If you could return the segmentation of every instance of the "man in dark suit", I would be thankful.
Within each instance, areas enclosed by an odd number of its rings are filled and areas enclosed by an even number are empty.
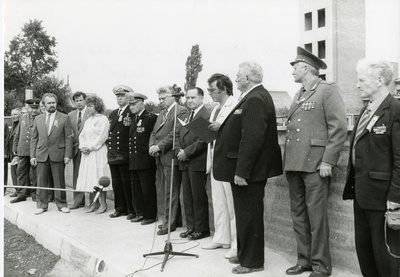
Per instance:
[[[281,152],[278,142],[276,117],[274,104],[270,94],[262,85],[263,72],[261,66],[254,62],[246,62],[239,65],[239,69],[236,80],[238,89],[242,92],[239,102],[219,128],[214,151],[213,173],[216,180],[231,182],[236,219],[238,256],[229,259],[230,262],[240,264],[231,271],[238,274],[264,270],[264,229],[263,206],[264,188],[268,178],[282,174],[282,165]]]
[[[150,136],[157,118],[155,114],[149,112],[145,109],[144,102],[148,97],[139,93],[131,92],[127,94],[130,110],[134,116],[130,127],[129,136],[129,168],[131,175],[131,186],[133,198],[133,205],[136,212],[136,217],[130,220],[133,222],[141,222],[141,225],[147,225],[155,222],[157,214],[157,200],[155,182],[156,169],[155,158],[149,155],[148,150],[148,144]]]
[[[292,62],[294,81],[302,84],[300,91],[295,95],[289,111],[285,149],[284,168],[289,185],[291,214],[297,246],[297,264],[286,270],[286,274],[291,275],[301,274],[305,271],[312,271],[311,277],[325,277],[331,274],[332,267],[329,246],[329,229],[327,212],[329,183],[333,168],[336,164],[340,155],[340,151],[345,141],[347,133],[345,105],[340,94],[339,87],[335,84],[324,81],[319,78],[319,69],[326,69],[326,64],[315,55],[298,46],[296,59]]]
[[[21,110],[18,108],[11,110],[11,115],[12,125],[7,139],[10,147],[8,149],[8,163],[11,163],[10,169],[12,184],[17,187],[18,183],[17,173],[18,167],[18,163],[17,161],[18,159],[15,154],[15,149],[13,149],[13,143],[16,133],[18,129],[21,116]],[[9,196],[12,197],[17,197],[19,192],[21,189],[20,188],[16,188],[14,193]],[[5,174],[7,173],[8,176],[8,171],[6,171]]]
[[[157,233],[159,235],[164,235],[168,233],[168,221],[171,220],[171,231],[175,231],[178,218],[179,218],[179,198],[181,178],[177,162],[174,159],[173,179],[173,183],[171,184],[171,177],[172,159],[176,158],[173,152],[174,122],[175,113],[178,118],[182,119],[188,110],[175,101],[175,93],[174,88],[167,86],[162,87],[157,90],[160,105],[163,109],[158,116],[149,140],[149,154],[156,158],[157,171],[156,174],[156,184],[157,200],[158,216],[162,219],[162,223],[160,229]],[[171,185],[172,185],[173,191],[171,201],[171,217],[169,220],[170,192]]]
[[[77,179],[79,174],[79,170],[81,159],[81,152],[79,149],[79,135],[83,128],[85,122],[89,115],[86,112],[86,94],[82,92],[78,91],[72,97],[75,103],[77,109],[69,113],[68,115],[70,119],[73,133],[73,188],[75,191],[76,187]],[[80,208],[85,206],[85,192],[74,192],[74,205],[70,208],[71,210]]]
[[[126,219],[130,220],[136,217],[135,211],[132,202],[132,196],[130,176],[129,165],[129,129],[133,115],[129,109],[126,94],[133,91],[129,86],[120,85],[113,88],[113,91],[116,96],[119,108],[111,112],[109,116],[110,122],[110,128],[108,142],[108,161],[110,168],[114,194],[115,212],[109,215],[112,218],[116,218],[122,216],[127,216]]]
[[[369,99],[369,103],[362,109],[357,123],[354,128],[350,141],[350,151],[346,182],[342,199],[354,199],[354,214],[356,251],[363,276],[400,277],[400,260],[390,255],[385,244],[385,235],[393,253],[399,255],[400,245],[400,231],[387,228],[386,235],[384,228],[386,210],[400,209],[400,102],[391,95],[388,87],[392,80],[393,74],[389,62],[361,60],[357,66],[358,79],[357,86],[361,93],[362,98]]]
[[[14,155],[18,156],[18,168],[17,172],[18,184],[21,186],[37,186],[37,174],[36,167],[33,167],[30,163],[30,144],[32,132],[34,125],[34,121],[36,116],[40,114],[39,104],[41,99],[27,99],[26,102],[28,105],[28,114],[21,116],[20,120],[20,124],[18,126],[13,143]],[[36,200],[36,191],[31,189],[27,189],[23,188],[18,192],[18,196],[14,199],[9,202],[12,203],[17,203],[23,201],[32,194],[32,200]]]
[[[207,175],[206,172],[207,148],[207,143],[200,139],[197,135],[190,131],[185,127],[179,124],[177,132],[177,144],[175,152],[179,161],[179,168],[182,173],[182,189],[187,231],[180,234],[181,238],[188,238],[192,240],[201,239],[210,236],[209,225],[208,200],[206,190]],[[188,91],[186,95],[186,103],[189,111],[185,117],[185,122],[188,123],[201,117],[208,121],[210,116],[211,111],[203,105],[204,93],[202,89],[197,87]]]
[[[72,157],[72,132],[70,120],[68,116],[56,111],[57,103],[57,96],[51,93],[47,93],[43,95],[42,101],[46,109],[46,113],[39,115],[35,118],[30,148],[31,165],[37,166],[37,182],[39,187],[48,187],[48,176],[51,174],[55,188],[65,189],[65,174],[64,176],[65,164],[69,163]],[[37,209],[35,214],[38,215],[48,210],[48,195],[47,190],[38,190],[37,194]],[[69,209],[67,206],[65,191],[55,191],[55,202],[59,210],[64,213],[69,213]]]

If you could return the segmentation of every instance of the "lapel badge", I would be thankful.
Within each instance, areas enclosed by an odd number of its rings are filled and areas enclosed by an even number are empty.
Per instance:
[[[123,118],[123,116],[121,114],[118,119],[118,122],[121,122]]]
[[[372,128],[375,124],[379,118],[379,116],[375,115],[373,117],[368,124],[366,128],[370,133],[372,129]],[[385,133],[386,131],[386,126],[385,128]],[[375,129],[374,127],[374,131],[375,133]]]
[[[58,127],[58,120],[54,120],[54,125],[53,123],[54,127]]]
[[[138,127],[142,125],[142,119],[140,119],[137,124]]]
[[[373,132],[378,135],[385,134],[386,132],[386,126],[383,124],[382,126],[376,127],[373,128]]]
[[[234,114],[241,114],[242,113],[242,109],[236,109],[234,112]]]

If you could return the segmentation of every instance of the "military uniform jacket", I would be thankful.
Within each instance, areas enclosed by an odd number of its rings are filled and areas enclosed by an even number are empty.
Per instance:
[[[346,182],[343,195],[343,199],[356,199],[361,208],[371,210],[386,211],[386,201],[388,200],[393,202],[400,203],[400,102],[391,95],[388,95],[371,118],[371,120],[355,145],[355,168],[352,163],[352,158],[354,139],[358,122],[355,126],[350,140],[350,151]],[[360,119],[365,108],[360,113]]]
[[[284,167],[285,172],[286,171],[317,172],[322,161],[335,166],[340,155],[340,151],[345,141],[347,134],[347,124],[345,107],[337,85],[318,79],[310,84],[310,90],[304,92],[304,94],[299,100],[299,94],[301,90],[297,92],[289,111],[285,146]]]
[[[48,158],[54,162],[63,162],[65,157],[72,158],[72,132],[70,120],[68,116],[57,111],[56,112],[55,118],[49,134],[46,127],[46,114],[37,115],[34,121],[34,125],[31,139],[30,152],[30,158],[37,158],[37,162],[46,162]]]
[[[22,156],[29,157],[30,155],[30,148],[31,136],[33,131],[34,123],[34,118],[29,114],[27,114],[20,117],[20,123],[17,128],[15,138],[14,136],[13,146],[14,152],[17,152],[17,156],[24,157]]]
[[[232,110],[219,129],[214,150],[213,173],[216,180],[234,183],[234,175],[244,178],[249,182],[260,182],[272,177],[282,174],[282,165],[281,150],[278,142],[276,116],[274,104],[271,96],[267,90],[261,85],[252,89]]]
[[[155,158],[149,155],[149,144],[148,144],[150,136],[155,124],[157,117],[156,115],[145,110],[144,110],[139,117],[137,123],[134,116],[130,127],[129,136],[129,170],[138,170],[154,168],[156,167]]]
[[[192,132],[185,127],[179,124],[177,132],[176,140],[177,140],[175,153],[177,154],[181,149],[183,149],[187,158],[190,160],[186,161],[179,161],[179,166],[180,170],[201,171],[206,171],[207,149],[207,143],[202,140],[198,137]],[[195,115],[193,119],[194,120],[201,117],[207,120],[210,118],[211,110],[203,106]],[[185,122],[188,122],[191,112],[189,111],[185,117]]]
[[[161,111],[157,119],[150,137],[149,142],[149,148],[153,145],[157,145],[160,150],[159,155],[156,159],[156,163],[160,162],[162,166],[170,166],[174,155],[172,151],[173,143],[173,133],[175,109],[177,109],[176,113],[178,118],[183,119],[186,114],[187,110],[186,108],[182,106],[175,103],[173,108],[166,115],[166,110]]]
[[[108,153],[107,155],[109,164],[129,164],[129,131],[133,115],[130,110],[128,105],[124,110],[120,116],[118,116],[118,109],[111,112],[109,116],[110,123],[110,127],[109,136],[107,141],[108,147]]]
[[[68,115],[70,119],[73,133],[73,156],[75,156],[78,154],[79,150],[79,136],[84,126],[84,124],[86,120],[89,116],[87,110],[86,111],[84,115],[81,119],[81,125],[79,129],[78,128],[78,123],[77,116],[79,111],[77,110],[70,112]]]

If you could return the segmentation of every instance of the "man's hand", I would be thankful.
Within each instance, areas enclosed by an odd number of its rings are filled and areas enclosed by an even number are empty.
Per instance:
[[[234,177],[234,183],[239,186],[247,186],[248,184],[245,179],[236,175]]]
[[[180,161],[184,161],[188,160],[188,159],[183,149],[179,150],[179,151],[177,155],[178,160]]]
[[[149,154],[154,157],[158,155],[155,155],[158,153],[159,149],[157,146],[158,145],[152,145],[149,149]]]
[[[390,210],[394,210],[400,208],[400,203],[393,202],[389,201],[387,201],[387,209]]]
[[[31,165],[36,167],[37,165],[37,163],[36,158],[31,158],[30,161]]]
[[[332,176],[332,168],[333,166],[327,163],[323,162],[322,162],[319,169],[320,176],[323,178],[330,176]]]
[[[88,153],[89,155],[90,151],[88,147],[82,147],[81,150],[82,153],[87,155]]]
[[[218,131],[221,125],[221,123],[214,121],[207,127],[211,130],[214,131]]]
[[[71,161],[71,159],[67,157],[64,157],[64,163],[67,164]]]

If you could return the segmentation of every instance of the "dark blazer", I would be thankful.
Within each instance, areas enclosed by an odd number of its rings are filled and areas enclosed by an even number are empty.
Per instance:
[[[11,145],[9,139],[8,140],[10,131],[8,124],[5,121],[4,126],[4,161],[6,164],[9,160],[10,150]]]
[[[179,170],[202,171],[206,171],[207,149],[207,143],[203,141],[192,132],[185,127],[179,124],[177,132],[176,141],[177,139],[176,148],[176,154],[182,149],[184,150],[185,154],[189,160],[187,161],[179,161]],[[210,118],[211,110],[203,106],[196,114],[193,119],[194,120],[201,117],[207,120]],[[189,111],[184,118],[186,123],[189,119],[191,112]]]
[[[156,168],[155,158],[149,155],[149,146],[148,144],[150,136],[155,124],[157,117],[156,115],[145,110],[144,110],[142,114],[140,115],[137,124],[135,121],[135,116],[133,119],[130,127],[129,134],[129,170],[139,170],[152,168]]]
[[[63,162],[65,157],[72,158],[72,132],[70,120],[68,116],[57,111],[56,112],[54,122],[49,135],[46,128],[46,113],[36,116],[31,139],[30,152],[30,158],[37,158],[37,162],[46,162],[49,157],[52,162]]]
[[[108,164],[129,164],[129,131],[132,119],[134,116],[131,112],[128,105],[123,112],[121,116],[118,116],[118,109],[111,112],[109,116],[110,124],[109,136],[107,141],[108,149]],[[119,121],[120,117],[122,119]]]
[[[282,163],[281,150],[278,142],[276,116],[274,104],[270,94],[261,84],[251,90],[237,105],[231,112],[221,126],[218,133],[214,150],[214,154],[213,171],[215,179],[227,182],[234,182],[234,175],[244,178],[249,182],[258,182],[266,180],[270,177],[276,176],[282,174]]]
[[[386,211],[386,201],[388,200],[393,202],[400,203],[400,102],[389,94],[373,115],[380,117],[372,127],[371,125],[370,131],[366,128],[356,144],[355,149],[355,168],[352,163],[352,159],[354,138],[358,122],[354,127],[350,142],[350,152],[348,165],[346,182],[343,194],[343,199],[356,199],[361,208],[365,209],[381,211]],[[383,128],[386,130],[381,134],[378,128]],[[360,119],[365,108],[360,113]]]
[[[166,110],[161,111],[157,119],[150,137],[149,142],[149,148],[153,145],[157,145],[161,151],[159,156],[156,160],[156,162],[161,162],[162,166],[170,166],[174,156],[172,152],[173,142],[173,133],[174,121],[175,107],[177,110],[177,117],[182,120],[188,110],[184,107],[176,103],[175,105],[166,116]]]
[[[20,123],[18,126],[13,142],[13,148],[14,152],[17,152],[17,155],[21,157],[29,157],[30,155],[30,142],[33,130],[34,124],[34,118],[29,114],[27,114],[20,117]]]
[[[79,150],[79,136],[84,126],[84,124],[89,115],[88,116],[87,109],[81,120],[81,125],[79,129],[78,128],[78,119],[77,121],[78,110],[76,109],[68,114],[69,118],[70,118],[73,134],[73,156],[75,156],[78,154]]]

